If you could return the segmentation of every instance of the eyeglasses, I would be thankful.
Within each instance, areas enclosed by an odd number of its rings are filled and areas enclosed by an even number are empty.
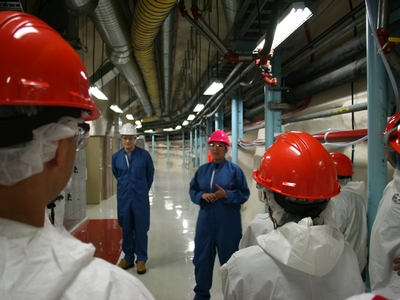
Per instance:
[[[273,192],[270,190],[257,183],[256,188],[257,186],[258,194],[258,199],[263,203],[267,204],[269,199],[271,199],[272,196],[273,198]]]
[[[209,146],[211,148],[226,148],[226,145],[220,144],[216,144],[210,143]]]
[[[78,131],[76,135],[77,139],[77,142],[76,151],[78,151],[84,148],[85,148],[88,143],[90,135],[89,130],[90,132],[90,125],[86,123],[82,123],[78,124]]]
[[[122,137],[121,139],[125,141],[131,141],[136,140],[136,137]]]

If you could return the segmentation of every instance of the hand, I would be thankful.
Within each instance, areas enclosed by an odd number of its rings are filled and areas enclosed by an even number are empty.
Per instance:
[[[207,202],[212,203],[213,203],[217,200],[215,194],[213,193],[203,193],[201,197],[201,198]]]
[[[393,260],[394,265],[392,269],[395,271],[396,271],[397,275],[400,276],[400,258],[397,258]]]
[[[227,196],[227,192],[217,184],[214,186],[216,186],[218,190],[217,190],[214,194],[216,198],[216,200],[226,198]]]

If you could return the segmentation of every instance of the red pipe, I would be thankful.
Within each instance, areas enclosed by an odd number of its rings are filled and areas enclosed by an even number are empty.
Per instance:
[[[334,131],[323,133],[313,134],[314,139],[315,138],[322,143],[329,142],[352,142],[362,138],[368,135],[368,130],[366,129],[358,129],[360,130]]]

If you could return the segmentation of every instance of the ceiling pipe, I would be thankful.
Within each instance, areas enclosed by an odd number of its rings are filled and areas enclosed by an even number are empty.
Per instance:
[[[155,59],[154,41],[159,31],[162,24],[176,4],[176,0],[165,0],[161,2],[154,0],[139,0],[135,8],[131,32],[132,43],[135,56],[142,73],[156,118],[161,118],[162,113],[159,90],[159,84]]]
[[[164,114],[169,116],[170,110],[170,103],[172,84],[172,69],[175,47],[175,41],[176,19],[177,14],[176,12],[176,8],[175,6],[163,23],[161,27],[160,34],[161,43],[160,44],[162,56],[161,61],[161,65],[164,67],[159,71],[161,71],[162,84],[163,89],[164,109]]]
[[[255,65],[251,62],[240,74],[240,75],[235,77],[231,83],[227,86],[225,87],[224,85],[223,91],[216,94],[210,97],[204,106],[206,108],[210,107],[216,103],[223,97],[228,93],[241,86],[238,83],[244,75],[246,75]],[[212,117],[215,113],[215,111],[211,113],[204,116],[207,118]],[[199,113],[196,117],[197,120],[199,116]],[[206,110],[207,109],[202,109],[204,110],[202,112]],[[201,117],[203,116],[202,114]]]
[[[87,15],[93,12],[96,8],[98,6],[99,0],[82,0],[80,1],[64,1],[65,6],[67,10],[70,14],[78,17]]]
[[[87,14],[107,46],[107,54],[110,60],[117,68],[123,78],[134,91],[142,105],[147,116],[153,115],[153,109],[150,103],[143,81],[140,71],[133,56],[132,46],[130,44],[129,28],[130,26],[121,6],[118,1],[99,0],[96,8]],[[86,1],[74,0],[64,0],[65,5],[72,11],[78,13],[82,13],[82,4]]]
[[[368,135],[368,130],[366,129],[357,129],[359,130],[355,130],[333,131],[329,131],[324,133],[312,134],[312,136],[322,143],[327,143],[348,142],[353,142],[363,138]]]
[[[256,62],[261,72],[261,76],[266,84],[275,87],[278,81],[277,78],[273,78],[271,73],[272,69],[272,65],[271,65],[270,61],[273,56],[273,51],[271,48],[275,34],[276,28],[278,24],[280,15],[281,8],[284,1],[278,0],[274,0],[272,6],[271,14],[267,30],[265,34],[265,42],[263,48],[258,52],[258,58]]]
[[[314,53],[330,43],[345,33],[359,24],[365,22],[365,14],[361,15],[349,24],[340,30],[333,34],[332,32],[343,26],[348,20],[352,18],[363,9],[365,8],[364,0],[356,7],[351,11],[336,22],[321,34],[296,52],[282,63],[282,70],[284,70],[289,66],[291,70],[297,64],[303,62],[304,59],[313,53]],[[314,47],[315,44],[319,43],[320,42],[322,43]],[[303,57],[298,57],[302,55],[303,53]]]
[[[292,88],[310,80],[314,76],[319,74],[326,70],[331,68],[345,61],[354,57],[366,49],[366,36],[367,35],[363,34],[347,42],[341,46],[330,52],[325,55],[320,59],[311,63],[305,67],[300,69],[300,70],[289,73],[283,80],[285,86]]]
[[[240,5],[242,1],[236,0],[222,0],[223,10],[228,30],[232,28],[234,24],[235,20],[236,17],[239,11]]]
[[[219,38],[220,37],[215,37],[215,35],[212,30],[212,29],[207,26],[200,26],[201,22],[198,22],[198,20],[201,16],[202,15],[198,13],[198,7],[197,9],[192,7],[191,10],[194,16],[194,19],[190,16],[185,8],[185,6],[182,0],[179,6],[179,8],[181,16],[183,17],[205,37],[219,52],[224,53],[228,52],[228,49],[224,44]]]
[[[347,82],[349,82],[366,75],[366,58],[362,58],[332,72],[326,75],[320,77],[314,80],[303,85],[290,90],[284,95],[284,102],[292,103],[301,101],[310,96],[314,95],[318,93],[338,86]]]
[[[334,116],[343,114],[347,113],[351,113],[361,111],[367,110],[368,108],[368,104],[369,103],[365,102],[363,103],[355,104],[350,106],[338,107],[331,109],[326,110],[301,116],[294,117],[290,118],[282,119],[282,124],[285,124],[297,122],[314,119],[318,118]]]

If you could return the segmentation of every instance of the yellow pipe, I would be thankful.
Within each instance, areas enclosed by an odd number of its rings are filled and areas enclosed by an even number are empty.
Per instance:
[[[162,113],[160,102],[159,84],[158,80],[157,69],[155,61],[154,41],[159,31],[162,24],[176,4],[177,0],[139,0],[135,8],[131,32],[132,43],[135,56],[142,73],[150,99],[154,109],[156,118],[160,118]]]

